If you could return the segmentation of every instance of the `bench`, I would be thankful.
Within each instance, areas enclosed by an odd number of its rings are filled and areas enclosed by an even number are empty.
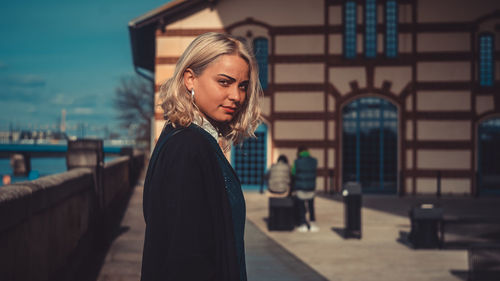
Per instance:
[[[481,281],[492,280],[500,280],[500,244],[482,243],[477,244],[471,244],[468,249],[468,266],[469,264],[468,280]]]
[[[496,225],[500,226],[500,218],[496,217],[481,217],[471,216],[463,217],[449,216],[445,216],[440,222],[439,226],[439,230],[440,234],[439,236],[441,248],[444,244],[445,234],[445,230],[447,226],[454,225],[462,225],[483,224]]]

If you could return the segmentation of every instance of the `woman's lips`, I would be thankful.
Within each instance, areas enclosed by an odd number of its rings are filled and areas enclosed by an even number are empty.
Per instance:
[[[237,108],[235,107],[230,107],[222,106],[222,109],[228,113],[233,113],[235,112]]]

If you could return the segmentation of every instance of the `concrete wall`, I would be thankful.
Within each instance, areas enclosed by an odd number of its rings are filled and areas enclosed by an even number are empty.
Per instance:
[[[91,249],[109,242],[111,228],[116,222],[117,209],[126,202],[139,173],[144,165],[144,154],[137,154],[132,157],[122,157],[104,165],[103,172],[104,208],[100,208],[96,192],[99,188],[95,183],[93,172],[90,168],[79,168],[63,173],[40,178],[36,180],[8,185],[0,188],[0,267],[0,280],[5,281],[28,280],[35,281],[58,280],[72,280],[71,274],[83,261],[87,261]]]

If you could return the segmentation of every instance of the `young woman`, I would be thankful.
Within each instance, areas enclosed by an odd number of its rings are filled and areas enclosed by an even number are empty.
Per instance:
[[[256,61],[243,42],[228,35],[216,33],[206,33],[196,38],[188,47],[178,61],[173,76],[161,88],[162,105],[167,123],[158,140],[150,161],[144,187],[143,204],[146,228],[141,281],[158,280],[169,280],[176,281],[189,280],[246,281],[246,272],[244,246],[245,204],[239,181],[221,149],[227,149],[231,143],[238,143],[252,135],[260,120],[258,101],[261,94]]]

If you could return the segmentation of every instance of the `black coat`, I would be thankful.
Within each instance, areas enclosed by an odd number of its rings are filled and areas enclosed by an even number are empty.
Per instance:
[[[199,281],[209,280],[220,281],[232,281],[239,280],[239,273],[231,212],[225,189],[224,179],[213,148],[205,136],[191,126],[179,130],[165,142],[168,133],[174,129],[168,125],[160,136],[150,161],[144,185],[143,206],[146,228],[142,267],[141,281],[163,280],[180,281],[186,280]]]

